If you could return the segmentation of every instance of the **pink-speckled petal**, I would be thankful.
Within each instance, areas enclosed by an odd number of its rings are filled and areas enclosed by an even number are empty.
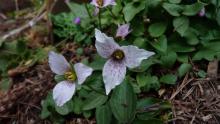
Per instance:
[[[120,48],[118,44],[116,43],[112,37],[109,37],[105,34],[100,31],[101,30],[95,29],[95,37],[96,39],[95,46],[97,50],[97,51],[101,57],[102,56],[104,58],[109,58],[115,50]]]
[[[54,87],[53,92],[53,98],[57,106],[62,106],[71,99],[75,92],[76,86],[74,85],[76,84],[68,81],[63,81],[59,83]]]
[[[97,0],[93,0],[89,3],[97,7],[99,7],[98,2],[97,4]]]
[[[142,60],[146,59],[155,54],[154,52],[147,51],[143,49],[139,49],[139,48],[135,46],[130,45],[128,46],[122,46],[122,48],[125,54],[125,60],[126,66],[128,66],[130,68],[134,68],[140,65],[142,61]]]
[[[61,75],[63,74],[70,69],[70,66],[66,59],[65,59],[63,55],[55,53],[56,52],[51,51],[50,53],[49,51],[49,65],[52,71],[56,74]]]
[[[81,63],[76,63],[74,66],[75,71],[77,76],[77,83],[81,85],[86,79],[86,78],[92,74],[93,69]]]
[[[109,59],[105,64],[103,70],[103,72],[102,73],[105,86],[106,94],[108,95],[112,89],[113,89],[123,81],[125,77],[126,73],[126,66],[123,60],[121,61],[114,61],[113,59]]]
[[[105,7],[111,5],[116,5],[116,4],[115,0],[104,0],[103,3],[103,7]]]
[[[130,25],[131,24],[122,24],[124,25],[119,25],[117,30],[116,37],[120,37],[125,38],[131,31],[130,29],[129,31]]]

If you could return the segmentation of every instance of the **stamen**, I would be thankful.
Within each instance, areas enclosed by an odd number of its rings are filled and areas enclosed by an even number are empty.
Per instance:
[[[123,51],[118,49],[119,50],[115,50],[112,55],[112,57],[116,60],[122,60],[124,57],[124,52]]]
[[[75,72],[68,71],[67,73],[66,71],[64,75],[67,80],[71,81],[75,81],[77,77],[76,76]]]
[[[97,5],[98,3],[99,7],[103,6],[103,0],[97,0]]]

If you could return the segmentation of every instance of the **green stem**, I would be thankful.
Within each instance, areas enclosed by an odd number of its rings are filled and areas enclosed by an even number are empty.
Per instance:
[[[120,0],[121,6],[122,6],[122,10],[121,13],[122,11],[122,13],[124,23],[126,23],[125,17],[123,13],[123,12],[124,6],[122,4],[123,3],[122,0]]]
[[[99,12],[98,18],[99,20],[99,25],[100,31],[102,29],[101,24],[101,8],[98,9],[100,9]]]
[[[87,4],[86,3],[84,4],[88,14],[91,19],[92,19],[92,16],[90,12]]]
[[[107,9],[111,14],[114,19],[116,19],[116,17],[110,8],[107,7]]]

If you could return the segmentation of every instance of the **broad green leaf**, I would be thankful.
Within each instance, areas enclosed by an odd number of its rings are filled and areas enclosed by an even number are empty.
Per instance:
[[[146,91],[149,91],[151,89],[158,90],[160,88],[160,84],[157,76],[146,75],[145,79],[146,85],[142,88]]]
[[[135,39],[133,43],[133,45],[134,45],[140,48],[145,48],[146,46],[146,39],[139,37]]]
[[[188,16],[193,16],[199,13],[200,10],[204,7],[202,3],[198,2],[194,3],[196,4],[186,5],[184,6],[182,14]]]
[[[162,120],[154,118],[147,120],[136,120],[132,123],[135,124],[164,124],[164,122]]]
[[[74,2],[70,2],[67,4],[70,9],[74,15],[75,17],[79,17],[84,18],[88,17],[88,14],[86,9],[83,4],[78,4]]]
[[[69,101],[62,106],[59,106],[55,105],[55,109],[58,113],[62,115],[66,115],[70,113],[71,112],[72,104],[73,104],[71,100]]]
[[[108,96],[101,94],[93,92],[93,93],[88,94],[88,96],[85,102],[84,103],[83,110],[90,110],[99,106],[103,104],[107,101],[108,97]]]
[[[205,78],[207,74],[204,70],[199,70],[197,73],[197,75],[201,78]]]
[[[91,62],[89,66],[93,68],[95,70],[102,70],[103,67],[106,61],[106,60],[101,57],[100,56],[96,54],[93,59],[94,59],[92,63]]]
[[[152,37],[158,37],[162,35],[166,30],[167,26],[167,24],[163,22],[156,22],[158,23],[154,23],[149,26],[148,31]]]
[[[199,39],[197,38],[197,34],[195,32],[192,28],[188,28],[188,29],[184,34],[184,38],[185,38],[187,43],[190,45],[197,45],[199,43]]]
[[[146,71],[149,67],[155,64],[157,63],[155,63],[153,58],[151,58],[143,60],[140,66],[135,68],[131,69],[131,71],[136,72],[142,72]]]
[[[106,105],[102,105],[102,106],[96,108],[96,118],[97,124],[111,124],[112,117],[112,113],[109,105],[107,103]]]
[[[73,105],[72,103],[72,111],[76,114],[81,114],[82,112],[83,102],[81,98],[75,97],[74,97],[72,101]]]
[[[40,116],[42,119],[45,119],[51,115],[51,112],[49,111],[49,107],[54,107],[55,105],[54,101],[52,97],[52,94],[53,93],[49,92],[45,100],[42,100],[41,103],[42,108]]]
[[[123,13],[125,17],[125,20],[128,22],[130,22],[135,16],[137,14],[145,8],[145,1],[140,1],[142,2],[133,2],[126,4],[123,10]]]
[[[176,4],[181,2],[181,0],[167,0],[171,3],[172,3]]]
[[[134,118],[135,117],[136,103],[137,98],[130,83],[128,79],[125,79],[120,85],[115,88],[110,99],[110,105],[112,112],[114,116],[119,122],[124,123],[131,123],[131,122]]]
[[[167,52],[167,39],[165,35],[163,35],[159,37],[156,41],[150,42],[153,47],[160,52],[165,53]]]
[[[167,84],[175,84],[177,80],[177,76],[172,74],[166,74],[168,75],[164,75],[160,78],[160,82]]]
[[[191,65],[187,63],[183,63],[179,68],[178,71],[178,75],[179,77],[183,77],[186,73],[190,71],[192,67]]]
[[[173,21],[173,25],[175,29],[173,30],[176,30],[182,37],[188,28],[189,26],[189,19],[187,17],[183,16],[179,17],[176,17]]]
[[[166,67],[168,68],[172,67],[175,63],[177,58],[177,54],[175,52],[171,51],[168,52],[164,55],[161,56],[161,64]]]
[[[143,87],[147,84],[146,79],[146,75],[143,73],[138,73],[136,77],[137,82],[139,87]]]
[[[163,7],[170,15],[175,16],[180,16],[180,12],[181,13],[183,8],[182,7],[182,6],[175,4],[167,3],[163,3],[162,7],[163,5]]]
[[[10,88],[12,81],[12,79],[10,78],[4,77],[6,78],[2,78],[0,82],[0,90],[5,91],[6,91]]]

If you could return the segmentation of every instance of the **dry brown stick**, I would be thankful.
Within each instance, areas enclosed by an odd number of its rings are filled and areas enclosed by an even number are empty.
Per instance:
[[[174,97],[175,98],[176,95],[179,94],[180,90],[181,92],[183,88],[189,83],[193,80],[195,79],[192,78],[188,80],[188,74],[187,74],[181,84],[178,88],[172,95],[170,99],[171,101]]]
[[[33,26],[45,16],[46,12],[42,13],[41,15],[34,18],[32,20],[20,27],[11,31],[4,35],[0,37],[0,44],[6,40],[8,38],[14,35],[19,33],[25,29],[26,29]]]

